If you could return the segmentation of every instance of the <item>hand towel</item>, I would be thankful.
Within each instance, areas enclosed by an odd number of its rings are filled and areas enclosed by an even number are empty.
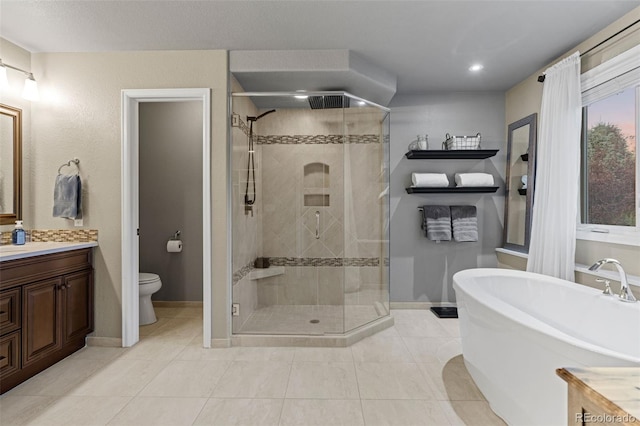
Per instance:
[[[449,187],[449,181],[445,173],[412,173],[412,187]]]
[[[438,241],[451,241],[451,214],[448,206],[423,206],[423,218],[422,229],[425,230],[425,235],[429,240]]]
[[[484,173],[455,173],[455,180],[457,187],[473,187],[494,186],[494,180],[492,175]]]
[[[54,189],[54,196],[53,217],[60,217],[72,219],[78,219],[82,217],[81,202],[81,181],[79,175],[59,175],[56,177]]]
[[[478,233],[477,212],[475,206],[452,206],[450,207],[454,240],[458,242],[473,242],[478,241]]]

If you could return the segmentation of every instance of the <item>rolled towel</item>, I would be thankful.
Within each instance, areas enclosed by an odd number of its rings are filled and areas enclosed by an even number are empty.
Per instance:
[[[449,181],[445,173],[412,173],[412,187],[449,187]]]
[[[477,211],[475,206],[452,206],[450,207],[454,240],[458,242],[471,242],[478,241]]]
[[[438,241],[451,241],[451,214],[448,206],[422,206],[423,214],[423,218],[422,229],[425,230],[425,235],[429,240]]]
[[[455,180],[457,187],[473,187],[494,186],[494,180],[492,175],[484,173],[455,173]]]

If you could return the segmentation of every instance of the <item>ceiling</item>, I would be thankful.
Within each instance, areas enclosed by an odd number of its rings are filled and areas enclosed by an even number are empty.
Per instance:
[[[506,90],[639,5],[639,1],[596,0],[532,1],[509,0],[495,1],[474,0],[416,1],[314,1],[308,0],[286,1],[166,1],[103,1],[97,0],[61,1],[0,0],[0,36],[32,52],[78,52],[93,51],[222,49],[235,50],[295,50],[346,49],[397,79],[397,93],[403,94],[446,91]],[[475,62],[483,63],[485,69],[474,74],[467,69]]]

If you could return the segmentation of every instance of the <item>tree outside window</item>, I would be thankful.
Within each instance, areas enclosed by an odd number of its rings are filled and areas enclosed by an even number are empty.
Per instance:
[[[636,88],[632,87],[623,92],[594,103],[586,107],[587,128],[586,133],[586,171],[585,176],[586,194],[586,203],[583,210],[583,222],[591,224],[627,226],[636,226],[636,113]]]

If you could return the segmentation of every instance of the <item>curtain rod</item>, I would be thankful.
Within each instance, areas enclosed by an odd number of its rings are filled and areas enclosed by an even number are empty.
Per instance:
[[[640,23],[640,19],[630,24],[624,28],[615,33],[604,40],[598,43],[581,54],[580,53],[580,57],[587,54],[597,48],[614,38],[626,31],[632,27]],[[537,81],[541,83],[545,82],[545,75],[543,74],[537,77]]]

